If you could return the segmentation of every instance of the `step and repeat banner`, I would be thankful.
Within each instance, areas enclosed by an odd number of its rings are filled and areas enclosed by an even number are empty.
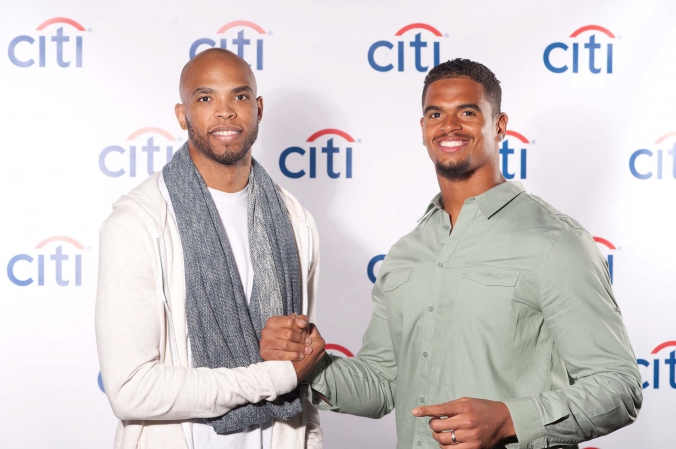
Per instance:
[[[673,422],[676,408],[676,235],[673,230],[676,214],[676,3],[671,0],[555,1],[305,1],[84,1],[8,0],[0,4],[0,126],[2,130],[0,275],[0,448],[111,448],[116,423],[100,382],[93,321],[96,288],[99,226],[111,211],[111,204],[164,165],[187,138],[174,117],[180,69],[196,53],[215,46],[231,50],[250,62],[266,107],[253,153],[278,183],[293,192],[316,217],[321,237],[321,270],[318,323],[333,353],[349,356],[357,352],[371,313],[370,292],[381,262],[391,245],[411,230],[438,189],[434,169],[420,140],[421,94],[425,74],[437,63],[458,57],[479,61],[495,72],[503,87],[503,110],[509,114],[509,133],[499,148],[502,173],[586,226],[605,256],[644,381],[644,406],[637,423],[612,435],[583,444],[582,448],[623,449],[668,447],[676,438]],[[393,415],[378,421],[322,412],[326,449],[388,447],[396,445]]]

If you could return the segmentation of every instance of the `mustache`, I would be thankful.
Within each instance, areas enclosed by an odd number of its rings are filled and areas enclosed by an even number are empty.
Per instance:
[[[445,133],[435,136],[434,139],[435,140],[442,138],[449,137],[457,137],[469,140],[471,140],[472,136],[467,134],[455,132],[451,132],[449,133]]]

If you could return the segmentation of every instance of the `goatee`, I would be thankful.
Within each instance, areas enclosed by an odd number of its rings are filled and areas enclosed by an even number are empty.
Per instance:
[[[441,176],[449,180],[465,180],[471,177],[475,170],[470,169],[470,159],[469,157],[460,162],[443,164],[438,161],[435,164],[436,173]]]

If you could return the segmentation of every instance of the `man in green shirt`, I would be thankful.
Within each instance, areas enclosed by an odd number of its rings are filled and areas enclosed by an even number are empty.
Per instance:
[[[458,58],[433,68],[424,81],[422,127],[423,141],[436,168],[441,193],[432,200],[416,228],[392,247],[381,267],[373,292],[373,314],[361,349],[355,359],[324,355],[307,379],[318,396],[318,408],[378,419],[395,408],[399,448],[453,447],[459,449],[575,447],[578,443],[610,433],[635,421],[642,403],[641,377],[612,291],[607,267],[590,234],[575,221],[524,190],[518,182],[506,182],[499,169],[498,143],[504,138],[509,117],[500,111],[501,88],[494,74],[481,64]],[[271,319],[261,344],[262,354],[283,348],[294,361],[306,350],[298,327],[288,334],[290,319]],[[297,363],[312,365],[324,348],[314,347],[315,353]],[[310,335],[321,343],[316,330]]]

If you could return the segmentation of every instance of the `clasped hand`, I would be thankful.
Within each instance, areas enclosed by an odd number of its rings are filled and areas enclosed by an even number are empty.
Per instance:
[[[279,360],[294,362],[293,363],[299,382],[309,375],[325,353],[324,348],[325,342],[315,325],[310,323],[306,315],[294,315],[287,316],[277,316],[269,318],[262,332],[260,343],[260,356],[264,361]]]

